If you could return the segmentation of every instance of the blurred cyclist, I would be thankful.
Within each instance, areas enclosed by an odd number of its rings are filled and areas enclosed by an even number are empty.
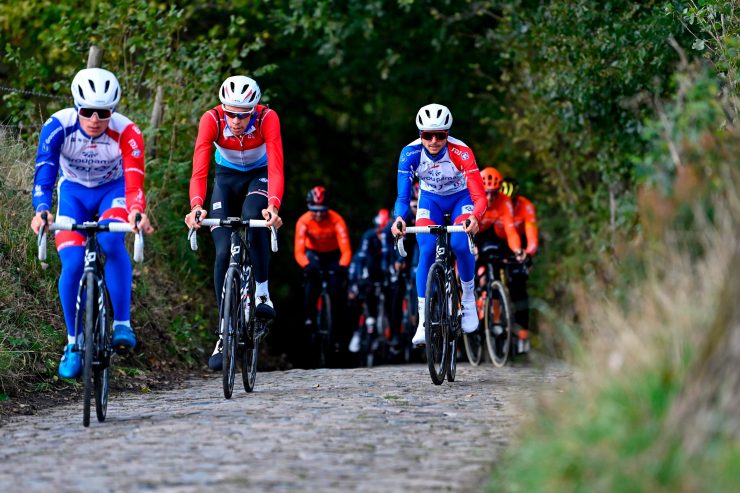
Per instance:
[[[346,287],[347,271],[352,258],[352,252],[346,223],[340,214],[329,208],[328,191],[322,186],[315,186],[307,192],[306,202],[309,210],[298,219],[295,232],[294,255],[296,261],[304,271],[304,291],[305,324],[313,332],[316,319],[316,306],[321,287],[321,272],[333,272],[335,275],[330,276],[328,288],[332,301],[333,318],[341,323],[334,324],[341,327],[346,303]]]

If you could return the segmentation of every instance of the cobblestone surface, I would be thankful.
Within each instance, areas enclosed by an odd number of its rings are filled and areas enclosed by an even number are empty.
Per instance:
[[[223,399],[220,375],[191,381],[182,389],[158,393],[111,396],[106,422],[98,423],[93,412],[91,427],[82,428],[82,403],[48,410],[36,416],[16,418],[0,430],[0,492],[129,492],[133,491],[200,492],[346,492],[479,491],[535,393],[554,388],[570,373],[561,366],[493,368],[489,365],[476,368],[460,364],[456,382],[434,386],[424,365],[387,366],[370,369],[298,370],[258,373],[255,391],[248,395],[237,385],[232,400]]]

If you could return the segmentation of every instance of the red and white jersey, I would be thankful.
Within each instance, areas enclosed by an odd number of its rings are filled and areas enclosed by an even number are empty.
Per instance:
[[[203,205],[205,200],[208,173],[212,150],[215,145],[215,161],[217,165],[245,172],[260,168],[267,167],[268,175],[268,204],[280,207],[284,189],[283,166],[283,152],[279,119],[276,112],[263,105],[257,105],[244,135],[237,136],[232,133],[226,121],[222,107],[218,105],[204,113],[201,118],[193,156],[193,168],[190,185],[190,206]]]

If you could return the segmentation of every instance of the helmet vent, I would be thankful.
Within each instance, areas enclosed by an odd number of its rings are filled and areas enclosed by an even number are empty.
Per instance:
[[[110,86],[110,80],[106,80],[105,84],[105,88],[104,91],[107,92],[109,90]]]
[[[88,80],[90,85],[94,93],[95,91],[96,93],[95,85],[93,81],[89,79]]]

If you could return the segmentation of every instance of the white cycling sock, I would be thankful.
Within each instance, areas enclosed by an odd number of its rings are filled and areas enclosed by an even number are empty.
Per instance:
[[[269,293],[268,285],[268,281],[263,281],[265,282],[257,282],[256,285],[256,290],[255,295],[258,297],[262,296],[266,296],[268,299],[270,298]]]
[[[475,296],[474,291],[474,280],[468,281],[461,281],[462,289],[462,300],[474,300]]]
[[[76,342],[76,337],[68,334],[68,344],[75,344]]]
[[[423,325],[425,321],[425,301],[426,301],[424,297],[418,297],[418,316],[419,322],[417,328],[419,327],[423,327]]]

